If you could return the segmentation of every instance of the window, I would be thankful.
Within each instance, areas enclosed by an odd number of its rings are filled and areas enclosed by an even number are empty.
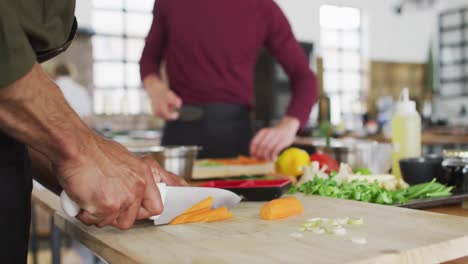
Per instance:
[[[94,113],[99,114],[133,114],[149,112],[149,102],[144,91],[141,87],[138,62],[144,45],[144,40],[151,24],[154,0],[92,0],[92,25],[96,33],[92,39],[94,63],[94,82],[95,86],[94,97]]]
[[[439,42],[440,54],[439,58],[440,76],[440,85],[439,96],[446,98],[456,98],[462,96],[468,96],[468,7],[451,10],[441,13],[439,17]]]
[[[355,8],[327,5],[322,5],[320,9],[321,46],[323,62],[323,76],[324,92],[330,97],[331,107],[331,123],[336,124],[342,122],[342,116],[352,112],[359,100],[362,89],[362,69],[361,62],[362,46],[361,13],[359,9]]]

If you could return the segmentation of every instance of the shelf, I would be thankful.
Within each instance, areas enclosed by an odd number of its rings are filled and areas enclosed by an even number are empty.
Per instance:
[[[468,7],[463,7],[461,8],[455,8],[446,10],[438,16],[440,16],[440,17],[456,14],[461,14],[465,12],[468,12]]]
[[[444,12],[439,15],[439,45],[440,49],[439,64],[439,68],[440,72],[444,72],[444,70],[454,66],[462,70],[462,73],[459,78],[440,78],[439,82],[440,86],[439,90],[436,94],[443,99],[452,99],[468,96],[468,74],[466,71],[468,64],[468,40],[465,35],[465,32],[468,28],[468,5],[467,7],[449,10]],[[446,32],[453,32],[454,34],[459,33],[460,38],[457,42],[449,43],[443,43]],[[460,53],[455,60],[444,61],[444,50],[449,51],[452,49],[456,50]],[[443,21],[446,17],[458,15],[460,20],[457,24],[446,26],[443,25]],[[444,95],[439,92],[442,90],[446,93],[454,93],[450,95]],[[456,84],[451,87],[450,84]]]
[[[442,48],[460,48],[467,47],[468,43],[468,42],[463,41],[465,42],[455,43],[451,43],[447,44],[441,43],[440,46]]]
[[[463,83],[468,82],[468,76],[460,78],[447,79],[441,78],[440,80],[441,84],[458,83]]]
[[[444,99],[457,99],[461,97],[468,97],[468,93],[464,93],[451,95],[442,95],[439,93],[435,93],[437,94],[439,98]]]
[[[468,65],[468,59],[465,59],[456,61],[448,62],[441,62],[440,65],[443,66],[449,66],[447,67],[454,66],[459,66]]]
[[[455,26],[445,26],[447,27],[442,26],[438,29],[440,29],[440,33],[444,33],[454,31],[462,31],[467,28],[468,28],[468,25],[465,23]]]

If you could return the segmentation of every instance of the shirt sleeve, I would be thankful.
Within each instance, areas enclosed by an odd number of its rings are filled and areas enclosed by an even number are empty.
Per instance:
[[[267,31],[265,44],[270,53],[278,60],[289,77],[291,88],[291,98],[287,110],[286,115],[298,118],[302,128],[306,125],[313,105],[316,102],[318,94],[317,89],[317,82],[315,74],[311,70],[309,64],[309,60],[304,51],[295,38],[292,32],[291,28],[287,19],[277,4],[271,0],[267,0],[269,4],[266,10],[266,15]]]
[[[150,74],[155,74],[159,76],[159,71],[164,54],[166,46],[167,40],[167,10],[165,0],[157,0],[154,7],[153,12],[153,21],[151,25],[150,29],[145,41],[145,47],[144,47],[140,61],[140,75],[142,80]]]
[[[0,88],[3,88],[13,83],[19,79],[32,69],[33,66],[36,61],[36,56],[21,25],[17,19],[15,14],[10,10],[7,4],[4,0],[0,0]]]

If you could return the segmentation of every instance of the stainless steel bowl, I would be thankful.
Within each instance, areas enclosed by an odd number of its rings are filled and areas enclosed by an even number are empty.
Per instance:
[[[336,159],[339,163],[343,162],[349,164],[354,169],[362,167],[370,169],[374,173],[382,174],[387,173],[391,167],[391,159],[392,149],[391,144],[381,143],[370,140],[361,140],[348,138],[346,139],[331,139],[330,146],[327,146],[325,140],[322,139],[314,140],[314,145],[318,151],[324,152]]]
[[[192,172],[194,163],[197,157],[198,152],[201,147],[193,146],[153,146],[155,147],[137,148],[129,148],[129,151],[139,156],[147,155],[151,155],[163,168],[189,181],[192,177]]]

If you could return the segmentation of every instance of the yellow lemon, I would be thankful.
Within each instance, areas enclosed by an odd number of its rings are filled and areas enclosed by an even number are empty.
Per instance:
[[[309,154],[305,151],[301,149],[297,148],[289,148],[283,152],[278,158],[276,162],[276,169],[278,172],[286,175],[298,177],[303,173],[303,167],[309,165],[310,165],[310,159]]]

